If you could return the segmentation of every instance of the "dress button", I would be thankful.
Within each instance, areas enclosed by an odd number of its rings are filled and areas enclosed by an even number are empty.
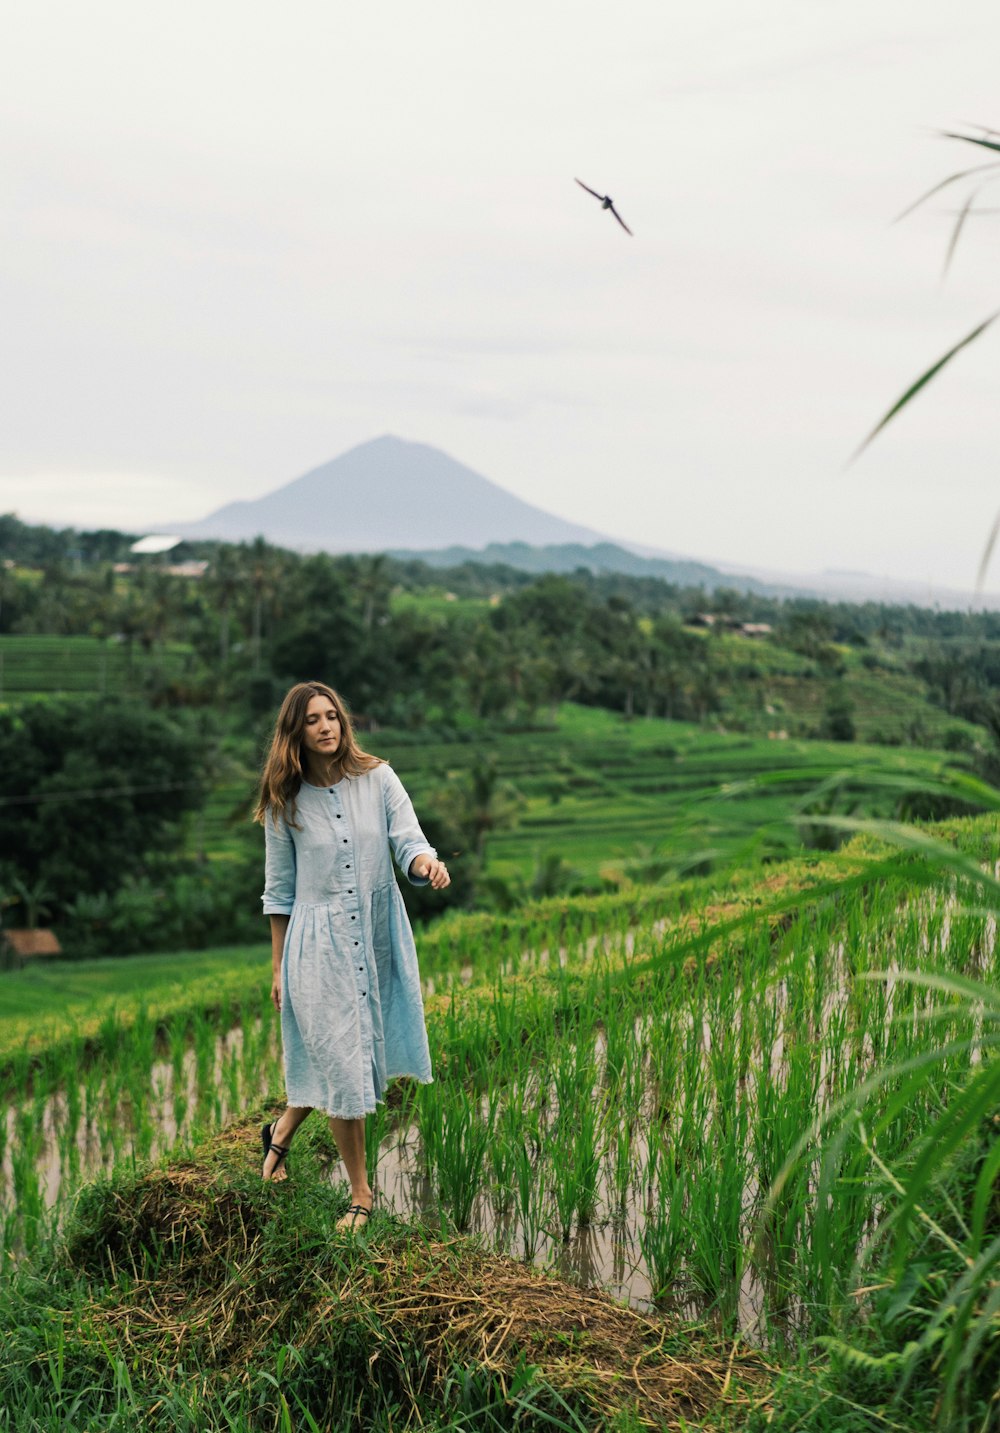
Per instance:
[[[346,844],[348,843],[347,838],[343,838],[343,843]]]
[[[352,921],[356,919],[356,916],[354,915],[351,916]]]
[[[341,813],[337,813],[336,818],[337,819],[342,819]]]
[[[354,941],[354,945],[356,946],[358,945],[358,941]]]
[[[349,864],[345,866],[345,869],[351,869],[350,865]]]

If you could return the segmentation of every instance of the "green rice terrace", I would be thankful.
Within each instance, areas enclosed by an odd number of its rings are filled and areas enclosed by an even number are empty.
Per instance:
[[[996,1426],[1000,1355],[996,910],[1000,840],[992,814],[905,832],[867,831],[840,848],[722,874],[533,903],[507,915],[453,915],[423,934],[420,947],[435,1084],[398,1083],[367,1129],[377,1212],[363,1235],[334,1229],[348,1199],[326,1126],[312,1119],[294,1141],[286,1184],[261,1184],[258,1125],[281,1098],[280,1058],[266,946],[87,962],[4,973],[0,1009],[0,1073],[10,1106],[0,1129],[3,1307],[0,1343],[0,1429],[317,1429],[985,1429]]]
[[[907,671],[900,654],[888,650],[859,652],[844,644],[829,648],[839,664],[840,677],[825,675],[811,659],[785,647],[729,632],[707,637],[703,632],[700,639],[711,646],[717,677],[720,704],[712,725],[760,738],[781,741],[815,736],[821,725],[824,707],[834,683],[850,706],[857,741],[869,743],[906,743],[916,739],[938,747],[957,732],[973,741],[979,728],[929,700],[926,684]],[[148,642],[116,636],[12,635],[0,634],[0,702],[89,694],[102,696],[142,692],[172,683],[182,688],[204,670],[204,662],[184,640]],[[394,599],[393,612],[446,613],[453,618],[457,610],[489,611],[488,603],[468,600],[458,603],[401,592]],[[920,643],[912,643],[912,655],[921,651]]]
[[[154,673],[165,678],[180,678],[191,667],[192,655],[187,644],[172,642],[153,651],[123,640],[47,635],[4,635],[0,640],[0,701],[81,694],[106,696],[140,689]]]
[[[830,742],[763,739],[642,717],[627,722],[614,713],[565,704],[550,730],[497,734],[469,745],[438,743],[426,735],[417,743],[389,730],[371,735],[369,746],[389,757],[422,810],[441,788],[441,773],[460,775],[484,755],[494,760],[498,777],[510,783],[516,795],[510,826],[488,832],[489,868],[503,878],[528,877],[552,852],[586,876],[604,876],[609,882],[648,881],[682,861],[692,865],[759,844],[766,851],[789,854],[802,845],[809,811],[823,812],[836,791],[870,814],[888,814],[907,787],[914,790],[941,777],[947,764],[941,753],[911,748],[888,749]],[[789,819],[790,808],[802,818],[798,827]]]
[[[861,744],[760,738],[642,716],[627,720],[612,712],[565,703],[546,721],[526,730],[476,730],[466,740],[444,739],[431,730],[411,731],[387,726],[363,735],[364,746],[392,763],[422,814],[463,802],[475,809],[478,797],[465,788],[471,773],[485,767],[491,783],[481,832],[488,871],[517,894],[552,873],[567,887],[648,883],[664,875],[741,854],[790,855],[823,836],[810,818],[837,809],[878,816],[899,814],[900,800],[929,786],[947,787],[959,769],[954,755],[915,747],[874,747]],[[257,753],[245,745],[234,752],[232,775],[214,786],[203,810],[189,820],[189,848],[223,860],[240,848],[252,795]]]

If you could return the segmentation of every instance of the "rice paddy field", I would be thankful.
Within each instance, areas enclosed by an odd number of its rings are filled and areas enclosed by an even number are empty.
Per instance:
[[[916,740],[933,745],[942,745],[949,730],[963,732],[973,739],[981,730],[929,701],[925,683],[907,669],[907,658],[916,659],[925,649],[918,639],[907,644],[905,655],[876,641],[860,651],[845,644],[833,646],[842,673],[836,679],[824,674],[813,660],[777,644],[733,633],[719,633],[711,636],[722,701],[720,721],[756,736],[783,730],[793,739],[816,734],[833,681],[851,705],[857,741],[868,743],[907,743]]]
[[[501,878],[527,879],[553,854],[586,878],[602,877],[612,884],[649,881],[668,868],[745,859],[749,851],[791,855],[811,838],[792,818],[831,807],[880,816],[893,815],[902,794],[942,780],[952,758],[931,750],[754,737],[686,723],[639,717],[628,720],[606,710],[563,704],[550,729],[496,733],[465,744],[435,740],[432,731],[413,735],[384,729],[365,738],[367,747],[389,759],[412,794],[418,812],[432,806],[445,781],[460,777],[482,759],[495,763],[497,776],[521,795],[513,826],[491,832],[486,846],[489,869]]]
[[[423,935],[420,957],[436,1082],[397,1084],[366,1130],[378,1207],[368,1230],[351,1240],[333,1227],[348,1198],[328,1132],[315,1118],[296,1137],[285,1185],[261,1185],[256,1127],[282,1095],[276,1019],[267,1002],[267,949],[156,957],[4,976],[0,1009],[0,1076],[10,1103],[0,1130],[3,1308],[0,1428],[575,1428],[987,1429],[996,1425],[1000,1361],[1000,1210],[995,1080],[997,829],[993,816],[954,820],[894,848],[869,831],[837,852],[595,897],[544,901],[507,917],[455,916]]]
[[[478,764],[493,764],[498,782],[512,792],[513,823],[488,831],[485,846],[487,871],[516,890],[527,887],[549,860],[564,866],[569,884],[620,886],[652,882],[664,875],[750,857],[751,853],[790,856],[809,844],[808,811],[836,809],[875,816],[895,816],[902,795],[951,779],[956,756],[927,749],[755,737],[694,724],[641,717],[628,720],[613,712],[566,703],[532,729],[515,731],[498,727],[457,740],[454,732],[384,728],[362,735],[364,747],[389,760],[410,792],[419,815],[431,814],[452,785],[461,786]],[[224,861],[243,847],[258,755],[248,746],[239,759],[244,767],[210,792],[204,811],[189,819],[188,847]],[[449,852],[452,865],[463,856]]]
[[[0,702],[76,694],[103,696],[141,690],[144,682],[152,676],[171,678],[186,673],[192,658],[190,649],[183,644],[170,643],[152,653],[145,652],[140,645],[98,638],[49,635],[2,635],[0,639]]]

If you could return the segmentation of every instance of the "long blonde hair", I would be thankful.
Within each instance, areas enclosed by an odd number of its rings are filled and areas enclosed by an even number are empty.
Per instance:
[[[296,684],[286,694],[279,712],[261,775],[258,799],[254,812],[254,820],[263,824],[269,810],[276,826],[281,815],[292,826],[296,825],[296,798],[304,779],[303,737],[309,703],[316,695],[325,698],[334,708],[341,723],[341,740],[335,757],[340,776],[358,776],[381,764],[381,760],[365,752],[358,746],[346,705],[336,692],[324,683],[311,681]]]

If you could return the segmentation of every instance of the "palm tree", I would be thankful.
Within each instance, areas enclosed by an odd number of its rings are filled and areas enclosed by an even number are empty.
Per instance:
[[[220,668],[224,671],[228,663],[230,626],[230,610],[233,602],[242,589],[244,578],[237,548],[229,545],[219,545],[204,578],[204,591],[207,598],[214,600],[219,614],[219,656]]]
[[[363,556],[357,558],[356,592],[362,603],[362,625],[366,636],[370,634],[376,615],[385,615],[388,611],[388,605],[391,588],[388,572],[388,556],[384,553]]]
[[[265,605],[273,596],[280,582],[282,570],[276,550],[269,546],[263,537],[258,536],[246,551],[246,573],[252,597],[251,620],[251,635],[252,669],[255,675],[260,672],[263,614]]]
[[[515,824],[524,799],[512,783],[501,778],[495,757],[477,757],[470,769],[460,774],[453,774],[440,794],[437,804],[446,820],[461,834],[479,865],[484,865],[486,841],[491,833],[509,829]]]
[[[11,880],[11,885],[18,898],[18,902],[24,910],[25,914],[24,918],[27,929],[36,929],[41,918],[51,916],[52,909],[49,903],[53,898],[53,894],[40,877],[30,884],[18,877]]]

